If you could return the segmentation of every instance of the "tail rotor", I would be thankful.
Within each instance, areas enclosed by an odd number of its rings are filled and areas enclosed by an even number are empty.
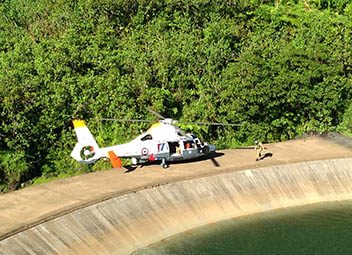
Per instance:
[[[100,149],[98,145],[90,131],[83,120],[74,120],[72,121],[73,123],[74,129],[76,133],[78,141],[75,146],[72,152],[71,153],[71,157],[80,162],[89,164],[93,163],[98,159],[100,158],[99,151]]]

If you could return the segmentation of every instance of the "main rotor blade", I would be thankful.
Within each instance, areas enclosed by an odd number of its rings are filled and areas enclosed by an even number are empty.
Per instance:
[[[177,121],[177,124],[184,124],[189,125],[187,124],[194,125],[204,125],[223,126],[242,126],[242,124],[227,123],[213,122],[189,122]],[[96,120],[109,121],[130,122],[134,122],[149,123],[154,122],[152,121],[147,120],[131,119],[127,119],[109,118],[92,118]],[[147,107],[148,110],[159,118],[162,119],[166,119],[162,115],[148,108]]]
[[[156,116],[160,119],[164,119],[166,118],[157,112],[147,107],[147,110]]]
[[[131,119],[125,119],[109,118],[94,118],[92,119],[106,121],[111,121],[126,122],[136,122],[147,123],[151,123],[152,121],[145,120]]]
[[[180,121],[179,123],[186,124],[205,125],[222,126],[242,126],[242,124],[227,123],[211,122],[184,122]]]
[[[194,124],[203,125],[207,125],[222,126],[241,126],[241,124],[227,123],[210,122],[209,122],[197,122]]]

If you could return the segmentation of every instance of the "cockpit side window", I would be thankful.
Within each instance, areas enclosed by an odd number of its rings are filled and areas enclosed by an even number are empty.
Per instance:
[[[200,138],[195,138],[194,141],[197,147],[199,148],[203,147],[203,145],[199,139]]]
[[[149,134],[145,135],[145,136],[141,138],[141,141],[152,140],[152,136]]]
[[[194,141],[185,141],[184,144],[184,146],[186,150],[189,149],[196,148],[196,143],[195,145]]]

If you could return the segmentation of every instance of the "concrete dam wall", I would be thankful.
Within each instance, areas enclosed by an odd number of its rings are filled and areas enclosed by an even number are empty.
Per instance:
[[[286,207],[302,205],[325,201],[352,199],[352,158],[334,160],[316,161],[230,172],[171,183],[122,195],[75,211],[50,220],[0,241],[0,254],[12,255],[33,254],[127,254],[177,233],[220,220]]]

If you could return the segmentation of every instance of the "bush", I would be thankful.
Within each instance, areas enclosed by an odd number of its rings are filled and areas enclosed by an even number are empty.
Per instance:
[[[21,186],[21,182],[22,182],[27,180],[29,167],[24,152],[16,152],[2,151],[0,154],[0,184],[1,192],[14,190]]]
[[[122,143],[130,140],[148,127],[139,123],[110,123],[94,121],[95,117],[110,117],[122,119],[156,119],[145,110],[149,107],[165,116],[190,122],[212,122],[241,123],[241,127],[215,127],[188,125],[184,126],[201,138],[222,147],[233,147],[259,140],[267,142],[289,139],[304,132],[333,130],[337,127],[348,131],[350,124],[352,78],[352,5],[346,1],[176,1],[107,0],[101,1],[55,1],[41,0],[33,2],[6,0],[0,6],[0,150],[3,151],[0,176],[2,190],[18,188],[20,182],[37,177],[52,178],[108,168],[103,161],[90,169],[77,164],[69,156],[77,139],[68,122],[74,117],[86,118],[100,146]]]

